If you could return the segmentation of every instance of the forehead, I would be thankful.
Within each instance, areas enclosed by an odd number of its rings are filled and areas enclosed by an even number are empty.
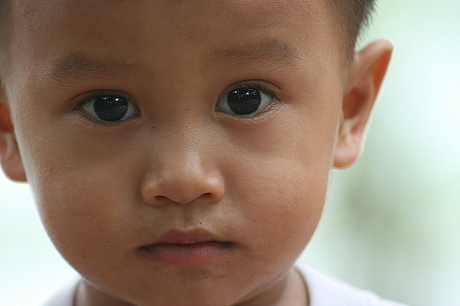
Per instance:
[[[285,13],[291,13],[303,8],[312,13],[320,7],[328,3],[328,0],[222,0],[218,1],[206,0],[92,0],[47,0],[46,2],[38,0],[16,0],[8,2],[11,7],[19,9],[24,13],[32,14],[39,12],[45,13],[56,12],[56,10],[69,11],[93,10],[99,8],[109,9],[110,7],[117,8],[153,8],[157,10],[169,9],[179,14],[184,9],[188,11],[208,10],[211,14],[218,14],[226,9],[230,10],[235,9],[240,10],[241,14],[250,13],[258,13],[256,14],[273,12],[281,16]]]
[[[97,0],[93,1],[87,0],[16,0],[11,2],[12,9],[15,16],[14,20],[22,22],[39,22],[39,26],[45,26],[48,22],[80,20],[83,27],[86,21],[90,21],[85,18],[98,18],[102,21],[109,16],[118,18],[117,24],[134,16],[138,17],[151,17],[150,21],[166,19],[178,26],[189,25],[199,23],[205,23],[209,25],[216,25],[216,23],[226,23],[243,22],[242,26],[247,26],[253,24],[270,24],[280,26],[288,21],[294,21],[298,26],[291,31],[300,30],[307,23],[313,23],[317,17],[325,18],[328,14],[326,0],[221,0],[217,1],[209,0]],[[146,19],[140,18],[135,23],[145,25]],[[183,32],[189,28],[182,28]]]
[[[328,0],[222,0],[218,1],[204,0],[92,0],[49,0],[45,1],[33,0],[16,0],[11,2],[11,51],[9,63],[23,65],[40,62],[49,61],[46,65],[55,64],[56,60],[78,54],[77,61],[86,62],[80,55],[89,51],[98,56],[104,57],[111,53],[126,63],[137,62],[147,54],[154,52],[157,60],[179,59],[184,52],[194,52],[218,58],[221,54],[229,57],[240,54],[247,57],[243,60],[250,60],[252,55],[266,53],[288,57],[309,56],[314,53],[330,60],[332,50],[338,51],[340,46],[334,18]]]
[[[186,34],[191,36],[195,29],[208,30],[212,31],[201,34],[211,35],[213,30],[228,29],[229,32],[238,29],[243,31],[235,34],[241,36],[255,28],[260,31],[277,31],[283,29],[291,33],[306,33],[313,31],[325,31],[324,24],[333,20],[327,0],[222,0],[218,1],[206,0],[99,0],[92,1],[85,0],[17,0],[11,1],[12,21],[14,25],[20,25],[21,30],[47,30],[58,25],[70,35],[74,32],[87,30],[91,32],[104,25],[106,31],[111,29],[124,27],[125,32],[150,29],[167,34]],[[169,26],[160,27],[165,24]]]

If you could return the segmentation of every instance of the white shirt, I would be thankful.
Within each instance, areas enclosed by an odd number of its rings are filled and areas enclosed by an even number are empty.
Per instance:
[[[404,306],[401,304],[383,300],[374,294],[370,292],[354,288],[344,283],[329,277],[303,264],[297,264],[296,267],[301,274],[307,284],[310,302],[310,306]]]

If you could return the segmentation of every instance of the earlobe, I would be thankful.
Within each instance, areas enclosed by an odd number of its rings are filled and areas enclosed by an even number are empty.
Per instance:
[[[25,182],[27,180],[25,172],[20,155],[14,132],[13,124],[12,124],[8,108],[0,101],[0,161],[3,169],[6,175],[11,179],[15,181],[21,181]]]
[[[359,157],[363,140],[365,129],[378,93],[388,66],[393,48],[390,42],[383,40],[379,40],[372,43],[361,51],[356,53],[354,57],[353,65],[347,80],[347,85],[343,101],[342,116],[336,147],[334,162],[334,167],[339,168],[344,168],[353,164]]]

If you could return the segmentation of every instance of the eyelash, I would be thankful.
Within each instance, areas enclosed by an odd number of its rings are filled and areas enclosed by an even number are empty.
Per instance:
[[[278,97],[276,93],[260,82],[262,81],[243,81],[234,84],[227,88],[222,96],[219,97],[218,101],[233,90],[241,88],[253,88],[258,90],[262,93],[269,97],[272,101],[265,108],[258,112],[251,115],[231,115],[231,116],[250,119],[258,116],[269,111],[274,107],[274,103],[282,103],[282,100]]]
[[[274,100],[280,101],[280,100],[276,94],[266,86],[257,82],[249,81],[244,81],[232,85],[226,90],[224,95],[231,91],[235,89],[242,88],[254,88],[259,90],[266,95]]]
[[[79,112],[86,118],[91,121],[99,124],[110,125],[116,125],[125,120],[117,121],[108,121],[100,120],[84,112],[84,107],[88,105],[92,100],[105,96],[117,96],[121,97],[125,99],[137,107],[132,101],[132,99],[124,93],[119,91],[113,90],[100,90],[92,93],[85,97],[74,107],[73,111]],[[140,115],[140,110],[139,113]]]
[[[225,114],[227,115],[239,118],[245,119],[249,119],[254,118],[260,115],[269,111],[273,108],[276,103],[282,102],[279,98],[274,91],[271,90],[266,86],[256,81],[243,81],[234,84],[227,88],[222,96],[219,97],[218,101],[233,90],[244,88],[252,88],[258,90],[263,94],[270,98],[271,100],[268,105],[259,111],[252,114],[245,115],[231,114]],[[99,124],[110,125],[116,125],[125,120],[130,120],[126,119],[118,121],[106,121],[95,118],[84,111],[84,108],[90,103],[96,99],[101,97],[110,95],[122,97],[137,107],[128,96],[124,93],[119,91],[113,90],[102,90],[94,92],[82,99],[78,105],[74,107],[73,111],[79,112],[86,118],[91,121]],[[139,113],[137,117],[140,115],[140,111],[138,110]]]

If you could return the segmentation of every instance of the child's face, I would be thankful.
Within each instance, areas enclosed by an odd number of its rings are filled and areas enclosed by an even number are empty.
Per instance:
[[[328,1],[67,1],[13,1],[10,50],[4,85],[22,159],[47,231],[61,253],[96,289],[88,285],[79,292],[82,300],[93,293],[103,299],[110,296],[139,305],[154,305],[167,301],[169,305],[227,305],[283,293],[289,269],[312,236],[321,214],[336,152],[343,99],[347,89],[345,56],[340,52],[342,43]]]

